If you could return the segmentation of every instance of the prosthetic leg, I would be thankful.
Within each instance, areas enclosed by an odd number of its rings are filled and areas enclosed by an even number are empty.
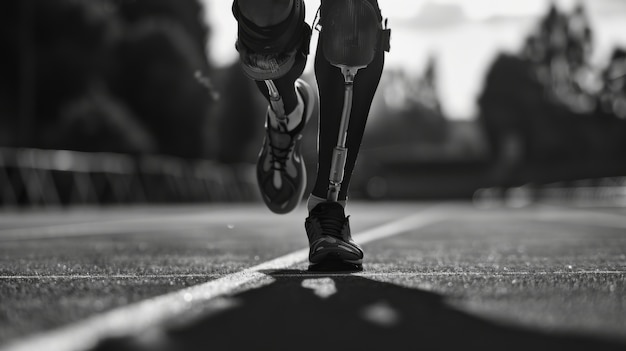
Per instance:
[[[331,202],[336,202],[342,185],[348,151],[346,147],[346,142],[353,100],[353,87],[355,78],[359,70],[368,66],[373,60],[382,31],[382,25],[377,13],[372,4],[366,0],[336,0],[322,16],[322,42],[323,54],[332,65],[339,68],[344,78],[344,103],[341,118],[337,144],[333,151],[327,200]]]
[[[364,251],[352,238],[349,217],[345,213],[345,198],[367,120],[369,109],[381,76],[384,63],[383,51],[387,51],[386,39],[390,32],[382,27],[382,17],[376,0],[322,0],[320,11],[321,30],[315,64],[315,70],[320,96],[320,113],[318,137],[318,165],[317,178],[308,203],[309,216],[305,221],[305,227],[309,241],[309,269],[315,271],[355,271],[362,270]],[[353,97],[358,102],[353,106]]]
[[[234,0],[232,9],[238,24],[238,36],[236,45],[240,58],[240,63],[244,73],[253,80],[270,105],[266,114],[265,137],[257,160],[256,175],[262,199],[272,212],[282,214],[288,213],[297,207],[306,189],[306,168],[301,154],[300,147],[303,129],[313,113],[315,102],[314,90],[300,78],[305,67],[309,50],[309,42],[311,35],[311,28],[305,21],[305,5],[303,0],[278,1]],[[275,15],[282,14],[276,23],[269,24],[256,14],[266,10]]]
[[[269,97],[269,101],[272,109],[276,114],[277,119],[280,121],[286,118],[285,110],[283,101],[281,96],[273,80],[268,79],[263,81],[268,89]]]

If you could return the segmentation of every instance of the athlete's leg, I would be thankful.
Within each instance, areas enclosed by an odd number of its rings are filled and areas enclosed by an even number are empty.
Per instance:
[[[318,148],[319,157],[317,177],[314,188],[308,202],[309,216],[305,222],[310,248],[309,259],[313,269],[330,263],[333,270],[336,263],[348,263],[360,267],[363,257],[363,250],[352,240],[349,222],[344,208],[351,176],[358,154],[371,104],[381,76],[384,63],[384,52],[387,48],[386,36],[388,32],[382,29],[382,18],[376,0],[321,0],[321,18],[322,28],[315,61],[315,69],[320,98],[320,118]],[[367,47],[375,49],[365,61],[369,61],[365,68],[360,68],[354,78],[352,104],[346,141],[347,155],[343,180],[337,202],[327,201],[330,174],[333,161],[333,151],[337,145],[344,104],[350,102],[344,101],[345,81],[341,69],[336,67],[343,62],[330,62],[329,58],[348,61],[343,66],[361,65],[362,57],[352,57],[349,46],[354,46],[355,52],[368,53]],[[339,30],[325,22],[325,16],[333,15],[333,21],[343,20],[336,14],[345,12],[356,17],[346,19],[346,23],[341,23]],[[325,53],[326,47],[337,52]],[[371,42],[371,32],[378,33]],[[325,40],[334,40],[330,46]],[[347,6],[341,10],[335,6]]]
[[[319,40],[315,61],[315,71],[319,89],[320,105],[319,154],[319,163],[316,181],[312,193],[314,199],[310,202],[314,204],[322,199],[326,199],[329,183],[332,153],[337,141],[339,126],[344,100],[344,79],[339,68],[334,66],[329,63],[322,51],[322,40]],[[339,196],[339,201],[346,201],[350,179],[356,162],[372,101],[380,80],[384,63],[385,42],[381,38],[379,47],[375,52],[373,60],[366,68],[359,70],[355,78],[354,85],[353,105],[350,120],[346,145],[348,152],[344,179]],[[382,21],[379,8],[376,0],[362,0],[370,2],[377,11],[380,20]],[[329,3],[338,0],[322,0],[322,7]],[[322,17],[324,12],[322,8]]]
[[[240,54],[240,60],[245,73],[256,82],[261,92],[271,104],[267,114],[267,134],[257,163],[257,178],[264,201],[273,212],[285,213],[294,209],[300,201],[306,185],[306,173],[303,162],[299,154],[299,142],[304,125],[312,113],[315,97],[310,87],[298,78],[303,72],[309,50],[310,28],[304,21],[304,0],[235,0],[233,4],[233,12],[238,22],[238,35],[237,48]]]

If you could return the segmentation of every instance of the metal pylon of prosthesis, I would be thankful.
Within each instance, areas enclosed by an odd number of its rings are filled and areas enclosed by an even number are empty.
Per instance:
[[[360,69],[366,68],[373,61],[381,35],[382,25],[379,12],[374,5],[375,1],[367,0],[334,0],[326,3],[327,6],[321,9],[321,38],[323,53],[330,64],[340,69],[344,79],[344,100],[338,135],[337,143],[333,151],[328,185],[327,200],[333,202],[337,201],[343,183],[348,152],[346,145],[350,120],[352,109],[355,77]]]
[[[275,113],[277,120],[282,121],[286,118],[285,110],[283,101],[275,84],[272,80],[264,80],[265,83],[268,89],[271,108],[274,113]]]
[[[338,136],[337,144],[333,151],[329,180],[329,186],[327,196],[327,201],[337,202],[339,194],[345,173],[345,167],[347,158],[348,150],[346,146],[348,128],[350,120],[350,116],[352,108],[353,98],[354,79],[359,69],[367,67],[365,66],[356,66],[334,65],[340,69],[344,77],[344,101]]]

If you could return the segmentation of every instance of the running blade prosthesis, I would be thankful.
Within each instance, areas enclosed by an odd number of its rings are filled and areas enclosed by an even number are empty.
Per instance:
[[[343,182],[347,155],[346,141],[353,100],[353,90],[354,80],[359,70],[367,67],[373,60],[382,26],[376,11],[371,3],[366,0],[335,0],[323,14],[321,19],[322,27],[322,46],[324,55],[329,62],[340,69],[344,78],[344,101],[337,144],[333,152],[327,197],[328,201],[336,202]]]

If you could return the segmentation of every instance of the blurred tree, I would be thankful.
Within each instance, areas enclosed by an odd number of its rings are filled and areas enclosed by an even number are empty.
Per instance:
[[[203,52],[192,41],[183,27],[176,22],[162,19],[146,19],[128,27],[124,36],[115,50],[115,67],[109,81],[113,93],[119,96],[126,103],[142,124],[146,126],[154,136],[158,146],[158,152],[184,157],[204,157],[209,153],[204,148],[203,138],[206,132],[211,96],[205,87],[199,83],[195,77],[195,72],[205,70],[207,65]]]
[[[127,24],[136,24],[144,20],[149,19],[168,20],[176,23],[181,26],[184,31],[191,41],[191,46],[193,46],[203,58],[200,65],[203,70],[208,68],[207,52],[206,51],[209,44],[209,37],[210,31],[208,26],[204,19],[204,15],[205,7],[197,0],[134,0],[130,1],[126,0],[108,0],[117,7],[118,14]]]
[[[381,79],[374,102],[362,147],[367,148],[401,144],[439,144],[444,141],[447,133],[448,121],[439,108],[438,97],[434,82],[434,65],[432,60],[425,69],[424,76],[414,77],[401,70],[388,70]]]
[[[127,120],[134,125],[137,135],[151,134],[156,146],[154,151],[188,157],[200,157],[208,153],[202,140],[211,100],[207,86],[198,83],[197,75],[207,78],[211,73],[206,51],[209,30],[203,19],[203,8],[198,0],[89,0],[6,0],[0,13],[0,45],[7,51],[0,58],[0,127],[14,132],[0,133],[0,145],[57,148],[71,144],[80,149],[101,149],[108,144],[101,138],[77,138],[85,142],[105,143],[101,145],[88,145],[64,142],[57,133],[60,117],[67,118],[62,109],[79,101],[90,101],[90,112],[82,115],[99,116],[92,123],[116,124],[121,120]],[[110,113],[114,111],[130,111],[119,120]],[[94,86],[100,87],[96,95],[107,98],[93,98]],[[81,124],[90,123],[91,119],[84,117]],[[72,129],[74,134],[87,128]],[[136,145],[127,150],[137,152]],[[100,114],[96,113],[97,108],[103,108]]]
[[[21,2],[15,1],[3,1],[0,7],[0,43],[3,53],[0,57],[0,145],[13,145],[16,141],[18,126],[19,101],[20,53],[20,32],[18,26],[20,22],[20,4],[25,7],[29,1]],[[23,36],[30,33],[22,33]]]
[[[117,25],[114,15],[100,6],[104,3],[99,0],[91,2],[64,0],[47,1],[43,0],[9,0],[2,3],[4,7],[0,20],[2,47],[6,48],[6,54],[2,55],[0,64],[3,79],[0,85],[0,93],[15,103],[7,108],[11,116],[5,118],[17,120],[22,119],[21,128],[29,130],[16,130],[19,140],[8,141],[12,145],[43,147],[46,130],[56,122],[59,107],[69,99],[82,93],[93,79],[100,74],[107,60],[106,52],[115,37]],[[20,128],[19,123],[8,123],[15,128]]]
[[[613,52],[610,60],[607,66],[602,73],[602,88],[599,95],[598,113],[604,116],[616,116],[622,119],[626,119],[626,50],[622,48],[615,48]]]
[[[500,169],[499,177],[503,178],[505,183],[520,183],[542,179],[582,178],[596,176],[610,176],[623,171],[621,160],[626,152],[626,122],[617,118],[599,118],[595,113],[578,113],[551,98],[549,94],[550,86],[537,79],[530,61],[507,55],[500,55],[493,64],[487,76],[479,102],[480,112],[480,121],[490,142],[494,162]],[[521,179],[524,175],[523,170],[533,170],[535,178]]]
[[[539,112],[544,93],[543,87],[537,80],[533,79],[532,67],[528,62],[509,55],[500,55],[493,63],[486,77],[483,91],[479,99],[480,114],[479,119],[484,128],[491,147],[493,161],[500,162],[504,159],[512,157],[512,149],[516,153],[515,157],[520,161],[524,160],[531,153],[528,149],[530,143],[529,139],[530,117]]]
[[[205,157],[212,152],[206,149],[207,143],[203,139],[208,135],[209,111],[212,100],[207,88],[199,83],[196,78],[197,73],[207,77],[211,72],[206,52],[209,30],[203,18],[203,8],[197,0],[137,0],[133,1],[115,1],[118,13],[126,25],[125,35],[115,50],[115,66],[111,75],[110,83],[113,92],[124,100],[143,125],[147,127],[154,136],[158,147],[158,152],[185,157]]]
[[[553,5],[528,39],[520,57],[509,55],[500,55],[489,70],[479,102],[480,110],[480,120],[488,137],[493,151],[494,161],[505,169],[505,177],[512,177],[523,167],[529,166],[538,169],[551,168],[554,174],[555,165],[570,165],[568,176],[600,175],[604,172],[611,173],[620,168],[615,166],[626,151],[626,124],[612,111],[614,92],[619,90],[619,80],[612,80],[608,78],[618,60],[612,60],[602,77],[594,77],[596,70],[591,67],[592,31],[584,7],[578,5],[572,14],[562,13]],[[599,80],[606,82],[603,92],[593,87],[593,82]],[[602,104],[596,108],[596,101]]]

